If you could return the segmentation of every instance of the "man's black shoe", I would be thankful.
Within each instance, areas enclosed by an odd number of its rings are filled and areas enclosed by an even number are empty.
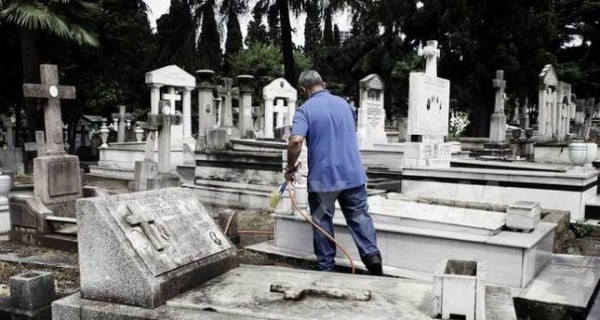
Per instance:
[[[380,255],[376,253],[365,257],[363,261],[367,269],[371,275],[379,276],[383,276],[382,267],[382,260]]]

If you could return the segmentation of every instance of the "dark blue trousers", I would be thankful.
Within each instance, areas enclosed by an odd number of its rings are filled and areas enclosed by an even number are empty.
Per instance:
[[[367,193],[365,185],[336,192],[310,192],[308,198],[312,219],[314,222],[334,237],[333,218],[335,211],[335,201],[338,200],[348,226],[349,231],[357,247],[362,260],[373,254],[380,254],[376,242],[376,234],[372,220],[368,212]],[[321,231],[313,227],[313,239],[314,251],[317,257],[319,269],[326,271],[332,271],[335,265],[336,247],[332,241],[326,238]]]

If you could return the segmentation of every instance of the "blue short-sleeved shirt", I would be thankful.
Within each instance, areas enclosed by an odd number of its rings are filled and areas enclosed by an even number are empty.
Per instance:
[[[293,120],[292,135],[304,136],[308,147],[308,192],[322,192],[339,191],[356,187],[365,184],[366,176],[361,161],[355,130],[355,113],[344,99],[333,95],[327,89],[312,94],[309,98],[295,113]]]

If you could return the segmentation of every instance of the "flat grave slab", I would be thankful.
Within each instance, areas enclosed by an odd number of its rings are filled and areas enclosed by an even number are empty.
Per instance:
[[[398,319],[408,320],[430,319],[431,284],[408,280],[377,277],[308,271],[277,267],[264,267],[243,265],[167,302],[167,306],[195,310],[213,310],[219,313],[265,319]],[[309,292],[300,300],[286,300],[283,293],[273,291],[272,285],[290,286],[294,290],[320,289],[327,292],[313,295]],[[346,294],[346,298],[334,297],[335,290],[343,290]],[[363,296],[364,292],[369,292],[368,299]]]
[[[403,200],[393,194],[389,194],[386,196],[373,196],[369,198],[369,202],[370,206],[369,211],[375,218],[377,222],[399,224],[408,227],[424,227],[438,230],[464,232],[480,235],[493,235],[497,234],[504,228],[506,219],[506,214],[502,212],[485,211],[483,210],[429,204]]]

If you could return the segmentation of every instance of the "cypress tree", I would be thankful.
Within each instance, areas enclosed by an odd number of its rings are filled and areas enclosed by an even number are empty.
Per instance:
[[[306,53],[311,53],[316,49],[320,47],[321,41],[320,11],[320,8],[317,0],[308,0],[306,8],[306,18],[304,34],[305,38],[305,44],[304,49]]]
[[[268,9],[267,16],[268,29],[267,33],[269,41],[273,43],[279,44],[281,37],[281,32],[279,16],[279,10],[276,4],[272,4]]]
[[[247,30],[247,35],[245,40],[245,44],[249,47],[255,44],[265,44],[269,41],[266,27],[262,23],[263,13],[260,6],[256,5],[252,10],[253,20],[249,22]]]
[[[334,27],[333,36],[334,46],[338,47],[341,46],[341,41],[340,32],[339,28],[337,24],[335,24]]]
[[[333,44],[333,36],[332,17],[331,10],[327,9],[326,11],[325,9],[325,23],[324,27],[323,44],[326,46],[332,46]]]
[[[222,54],[220,44],[220,36],[217,27],[214,11],[214,7],[215,3],[214,0],[208,0],[203,6],[201,10],[202,12],[202,21],[201,34],[199,39],[198,48],[200,55],[200,64],[202,68],[209,68],[218,72],[221,68],[221,58]]]
[[[223,64],[224,73],[229,74],[230,72],[230,64],[229,60],[233,55],[237,53],[243,49],[243,38],[240,26],[237,15],[235,10],[230,10],[227,23],[227,36],[225,46],[225,54]]]

